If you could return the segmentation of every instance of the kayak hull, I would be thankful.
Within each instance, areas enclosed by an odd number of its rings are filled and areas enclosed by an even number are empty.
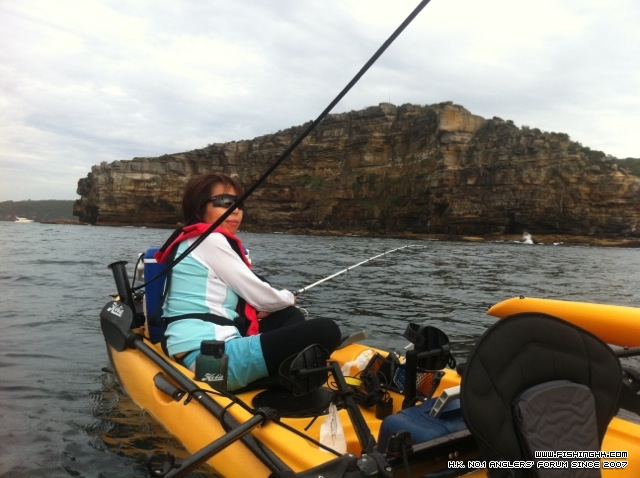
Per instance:
[[[161,371],[156,363],[138,350],[133,348],[117,351],[108,345],[109,355],[122,387],[137,405],[144,409],[182,443],[188,452],[195,453],[226,434],[219,418],[206,409],[197,398],[189,400],[188,394],[176,399],[154,386],[154,379]],[[294,472],[299,472],[319,466],[336,458],[333,454],[323,451],[314,443],[273,423],[269,422],[251,431],[252,446],[238,440],[209,459],[206,463],[223,476],[244,476],[269,477],[273,472],[255,453],[255,443],[271,455],[275,455]],[[621,460],[626,462],[625,468],[602,469],[602,477],[621,478],[640,476],[640,424],[614,417],[610,424],[602,446],[603,451],[626,451],[629,458]],[[226,415],[241,424],[252,418],[253,414],[226,398],[215,394],[209,389],[213,393],[207,394],[222,407],[227,407]],[[337,412],[344,429],[348,452],[359,457],[362,452],[356,432],[345,409]],[[323,417],[316,420],[308,418],[282,418],[283,422],[318,440]],[[335,352],[331,358],[342,364],[353,361],[364,351],[371,348],[358,344],[353,344]],[[382,421],[375,417],[375,407],[360,407],[363,417],[373,436],[377,438]],[[436,392],[436,396],[443,390],[460,384],[460,377],[455,371],[446,369]],[[392,393],[393,413],[399,412],[402,408],[403,395]],[[250,405],[258,390],[239,394],[238,398]],[[193,380],[192,372],[171,361],[171,365],[187,378]],[[161,348],[144,340],[146,344],[162,357]],[[486,476],[486,470],[473,471],[469,476]],[[420,474],[435,469],[428,462]],[[208,385],[196,381],[198,387],[207,390]],[[471,454],[456,459],[478,459]],[[606,460],[600,460],[603,467]]]
[[[528,312],[543,313],[557,317],[572,323],[594,334],[606,343],[626,347],[640,347],[640,308],[549,299],[522,297],[516,297],[497,303],[488,310],[487,314],[500,318],[505,318],[512,315]]]
[[[137,349],[130,348],[119,352],[108,345],[109,355],[121,386],[134,402],[146,411],[170,433],[178,438],[188,452],[195,453],[226,433],[218,418],[195,399],[188,401],[188,394],[177,400],[154,386],[154,377],[161,372],[156,364]],[[265,449],[283,461],[295,473],[319,466],[336,458],[333,454],[320,449],[318,445],[273,423],[269,422],[252,431],[251,436]],[[241,441],[237,441],[208,460],[208,464],[223,476],[269,476],[272,472],[254,453],[252,449]],[[218,395],[204,383],[195,382],[199,388],[210,391],[209,396],[222,407],[228,407],[226,413],[240,425],[255,416],[229,399]],[[301,418],[281,418],[282,422],[298,430],[305,430],[305,434],[316,440],[320,440],[320,429],[325,416],[321,416],[316,421],[309,417]],[[359,456],[363,453],[347,410],[342,409],[337,412],[344,430],[348,453]],[[332,358],[342,364],[356,359],[360,353],[371,348],[357,344],[353,344],[335,352]],[[375,407],[360,407],[364,419],[373,436],[377,438],[382,421],[375,416]],[[459,383],[459,377],[455,371],[446,370],[436,393]],[[401,410],[403,398],[401,394],[391,393],[393,414]],[[240,393],[236,396],[248,405],[261,390]],[[172,366],[189,379],[193,381],[193,372],[170,360]],[[159,354],[163,354],[160,347],[144,341]]]

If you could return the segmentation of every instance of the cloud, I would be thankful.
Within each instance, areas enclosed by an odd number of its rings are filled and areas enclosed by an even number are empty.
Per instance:
[[[253,138],[315,119],[384,41],[417,5],[418,1],[346,0],[211,1],[169,0],[123,2],[119,0],[26,0],[0,3],[0,187],[0,199],[74,199],[77,182],[99,162],[191,150],[215,142]],[[537,2],[514,2],[510,0],[433,0],[333,111],[361,109],[381,102],[425,104],[453,101],[479,115],[513,120],[515,124],[568,133],[575,141],[618,157],[640,157],[640,142],[636,130],[640,99],[640,30],[640,5],[632,0],[609,2],[601,0],[541,0]]]

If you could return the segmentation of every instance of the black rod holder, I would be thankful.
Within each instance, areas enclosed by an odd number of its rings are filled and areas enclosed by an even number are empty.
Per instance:
[[[127,305],[132,311],[136,311],[131,288],[126,269],[127,261],[118,261],[113,263],[109,264],[108,268],[112,271],[116,285],[120,301]]]

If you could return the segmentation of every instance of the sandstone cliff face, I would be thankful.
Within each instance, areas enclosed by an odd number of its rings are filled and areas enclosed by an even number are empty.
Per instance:
[[[497,118],[486,120],[450,103],[427,106],[383,104],[360,111],[328,116],[246,202],[244,229],[257,231],[318,230],[387,234],[412,233],[478,234],[529,232],[629,236],[640,236],[640,179],[609,162],[590,160],[581,144],[569,141],[567,135],[515,127],[514,123]],[[80,179],[74,214],[82,221],[96,224],[175,225],[180,219],[180,200],[184,185],[191,176],[213,170],[238,175],[245,186],[253,183],[305,128],[300,126],[250,140],[215,144],[202,149],[154,158],[138,158],[94,166],[86,178]]]

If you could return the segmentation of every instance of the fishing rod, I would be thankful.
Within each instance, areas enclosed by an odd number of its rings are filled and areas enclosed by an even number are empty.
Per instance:
[[[387,251],[367,259],[330,275],[313,283],[294,292],[294,295],[298,295],[324,282],[334,278],[366,263],[394,252],[400,250],[411,247],[423,247],[425,246],[411,245],[407,245]]]
[[[202,234],[178,257],[154,278],[135,288],[140,289],[150,282],[167,273],[204,241],[234,210],[243,205],[245,201],[291,153],[317,126],[342,99],[395,40],[425,7],[432,0],[422,0],[418,5],[387,39],[342,90],[320,114],[290,145],[268,169],[264,172],[260,178],[247,189],[243,195],[239,198]]]

